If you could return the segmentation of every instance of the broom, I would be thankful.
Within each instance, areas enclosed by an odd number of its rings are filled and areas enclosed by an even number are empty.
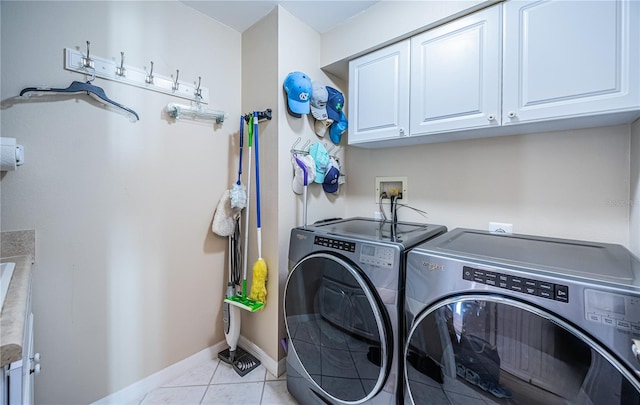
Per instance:
[[[248,238],[249,216],[249,207],[251,183],[251,156],[253,132],[252,129],[252,123],[257,129],[257,118],[254,123],[251,117],[248,128],[248,136],[249,156],[248,163],[247,186],[247,195],[245,229],[244,259],[243,262],[243,276],[242,293],[226,298],[224,302],[237,306],[247,311],[254,312],[260,309],[264,306],[264,303],[249,299],[247,296],[247,274]]]
[[[261,217],[259,164],[259,152],[258,129],[258,117],[257,112],[254,112],[254,133],[255,137],[256,185],[257,234],[257,238],[258,258],[253,267],[253,273],[251,291],[249,298],[258,302],[265,304],[267,292],[266,287],[267,269],[267,265],[262,256],[261,225]]]

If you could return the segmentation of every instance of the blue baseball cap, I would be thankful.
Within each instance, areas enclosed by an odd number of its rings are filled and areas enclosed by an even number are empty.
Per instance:
[[[327,86],[326,85],[326,89],[328,93],[327,103],[326,108],[328,117],[336,122],[340,120],[340,113],[344,106],[344,98],[343,94],[334,88]]]
[[[297,71],[289,73],[285,79],[283,86],[287,94],[288,109],[295,116],[300,117],[301,114],[308,114],[310,110],[309,102],[312,91],[312,83],[309,77],[302,72]]]
[[[343,133],[347,130],[348,126],[348,122],[344,112],[340,111],[340,117],[338,121],[334,121],[330,128],[330,138],[335,144],[339,144],[341,140]]]
[[[331,156],[329,167],[326,174],[322,185],[323,189],[326,193],[334,193],[338,190],[339,186],[339,181],[340,171],[339,166],[336,160]]]

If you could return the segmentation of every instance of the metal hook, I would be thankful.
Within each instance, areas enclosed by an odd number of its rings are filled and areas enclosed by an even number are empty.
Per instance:
[[[125,70],[123,65],[124,59],[124,52],[121,51],[121,62],[120,67],[116,67],[116,75],[120,76],[124,76],[125,74]]]
[[[300,142],[302,137],[298,137],[291,147],[291,153],[295,153],[308,154],[308,151],[306,150],[310,143],[310,139],[309,141],[308,138],[301,149],[296,149],[296,147]]]
[[[94,81],[96,77],[95,70],[95,68],[93,67],[89,67],[89,70],[90,68],[92,72],[92,76],[91,79],[87,80],[87,83],[90,83]]]
[[[201,90],[200,85],[201,87],[201,76],[199,76],[198,85],[196,89],[194,94],[196,98],[198,100],[202,98]]]
[[[176,75],[175,80],[172,86],[172,90],[175,91],[177,91],[179,87],[178,79],[179,75],[179,71],[180,70],[176,69]]]
[[[87,49],[86,57],[83,57],[81,60],[82,66],[86,68],[93,68],[94,66],[93,60],[90,57],[90,41],[86,41]],[[95,70],[94,73],[95,75]]]
[[[154,64],[153,61],[150,61],[150,71],[148,75],[146,76],[145,81],[148,84],[152,84],[153,82],[153,68]]]

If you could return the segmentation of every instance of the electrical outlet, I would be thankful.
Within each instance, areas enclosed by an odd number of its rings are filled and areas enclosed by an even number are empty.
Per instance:
[[[406,176],[401,176],[399,177],[376,177],[375,192],[375,201],[377,204],[380,200],[380,196],[382,195],[382,201],[390,202],[390,198],[394,195],[398,197],[397,202],[401,204],[408,204],[408,184]]]
[[[513,225],[509,223],[491,222],[489,224],[489,231],[495,233],[500,233],[511,234],[513,231]]]

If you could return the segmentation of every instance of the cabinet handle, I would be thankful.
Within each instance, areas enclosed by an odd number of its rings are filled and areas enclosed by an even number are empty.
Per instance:
[[[490,121],[494,121],[496,119],[494,114],[489,114],[487,117],[488,120]]]
[[[404,128],[399,128],[399,132],[400,136],[404,136],[405,135],[405,131]]]
[[[512,111],[509,111],[508,113],[508,117],[511,118],[512,118],[516,117],[516,113]]]

